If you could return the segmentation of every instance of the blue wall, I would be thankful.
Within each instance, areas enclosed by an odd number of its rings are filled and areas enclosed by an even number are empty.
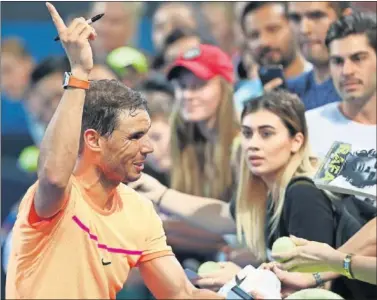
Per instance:
[[[2,22],[1,31],[2,39],[8,37],[13,36],[17,36],[23,39],[25,43],[28,50],[35,59],[37,61],[39,61],[45,57],[51,55],[55,55],[64,54],[64,50],[60,43],[52,41],[57,33],[54,26],[51,22],[41,21],[26,22],[14,21],[8,21],[6,22]]]
[[[52,41],[57,34],[55,27],[51,21],[30,21],[26,22],[18,21],[3,21],[1,25],[1,34],[2,38],[13,36],[18,36],[24,40],[28,50],[37,62],[49,55],[55,55],[64,54],[64,50],[59,42]],[[136,44],[138,48],[150,54],[153,53],[153,47],[151,39],[151,21],[145,17],[139,25],[139,33],[136,37]]]

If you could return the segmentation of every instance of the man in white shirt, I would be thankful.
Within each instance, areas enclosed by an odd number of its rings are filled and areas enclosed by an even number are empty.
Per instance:
[[[331,26],[327,34],[326,41],[330,56],[330,72],[337,91],[343,100],[338,103],[331,103],[307,112],[306,116],[308,124],[310,144],[315,155],[321,158],[325,156],[334,141],[350,143],[354,146],[370,152],[376,149],[376,109],[377,105],[376,96],[376,15],[356,13],[342,18]]]

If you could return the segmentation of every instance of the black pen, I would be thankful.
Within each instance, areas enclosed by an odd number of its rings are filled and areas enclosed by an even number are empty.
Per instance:
[[[104,15],[104,13],[100,14],[99,14],[85,21],[89,24],[89,25],[97,21],[103,17]],[[58,36],[56,37],[55,37],[54,41],[59,41],[60,39],[60,37]]]

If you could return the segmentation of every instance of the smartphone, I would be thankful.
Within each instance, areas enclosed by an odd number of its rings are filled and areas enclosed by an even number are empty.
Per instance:
[[[186,275],[190,281],[192,280],[199,279],[200,277],[197,273],[191,270],[192,269],[185,268],[184,270]]]
[[[283,82],[278,88],[286,88],[286,86],[283,68],[281,65],[270,65],[268,66],[261,66],[259,69],[259,77],[263,85],[263,86],[269,82],[276,78],[281,78]]]

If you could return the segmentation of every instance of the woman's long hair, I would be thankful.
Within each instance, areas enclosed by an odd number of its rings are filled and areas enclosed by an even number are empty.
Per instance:
[[[292,155],[277,182],[275,182],[271,190],[269,190],[263,180],[259,177],[252,174],[246,164],[245,153],[243,148],[239,189],[237,190],[236,209],[237,234],[239,239],[246,242],[247,246],[252,250],[257,258],[261,260],[266,260],[266,246],[265,227],[268,225],[271,229],[269,236],[273,234],[278,227],[284,204],[285,194],[286,188],[293,177],[300,176],[306,176],[311,177],[315,171],[316,160],[310,157],[308,142],[308,132],[305,117],[305,109],[303,104],[297,96],[283,91],[272,91],[250,101],[246,104],[241,116],[241,120],[247,115],[262,110],[266,110],[271,112],[280,118],[288,130],[291,138],[300,132],[304,135],[304,141],[302,147],[298,152]],[[268,196],[271,196],[273,204],[273,216],[269,224],[266,224],[267,202]]]
[[[179,106],[174,108],[171,118],[172,131],[171,148],[172,159],[171,186],[174,189],[189,194],[220,199],[224,198],[224,193],[232,186],[233,180],[233,176],[231,168],[231,149],[233,140],[239,131],[233,107],[233,86],[222,78],[220,78],[221,90],[222,99],[217,110],[215,123],[214,134],[216,135],[215,142],[207,140],[201,133],[196,123],[186,122],[182,119]]]

